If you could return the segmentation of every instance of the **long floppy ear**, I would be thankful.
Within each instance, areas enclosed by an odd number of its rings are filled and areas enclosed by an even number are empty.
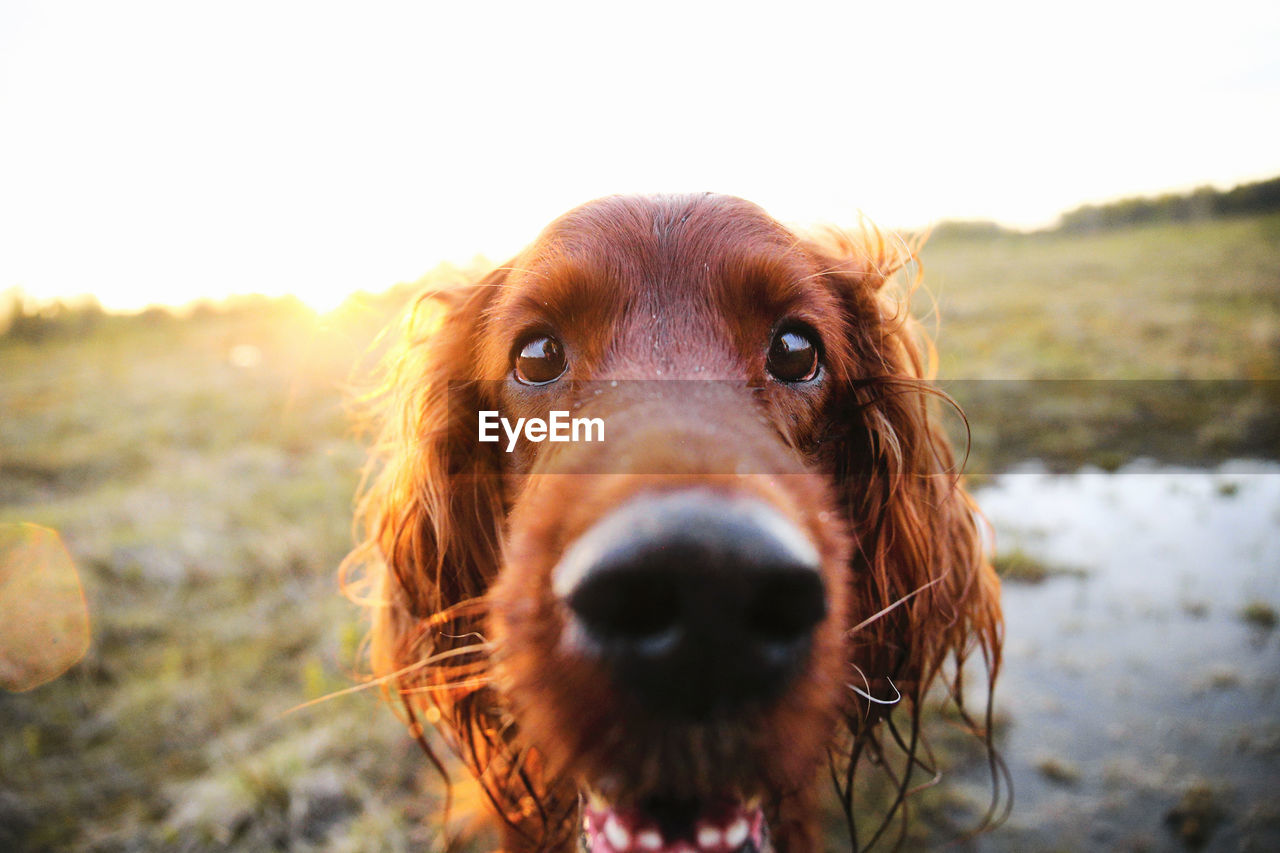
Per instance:
[[[823,256],[834,288],[844,307],[844,339],[837,348],[846,362],[833,370],[844,389],[836,408],[839,433],[828,442],[839,490],[855,540],[848,650],[852,700],[845,720],[852,738],[841,796],[849,803],[856,760],[864,750],[886,764],[882,733],[887,728],[905,756],[890,813],[903,802],[913,768],[936,770],[917,754],[921,701],[949,658],[955,666],[945,683],[950,697],[966,720],[962,678],[964,661],[977,650],[984,660],[988,682],[986,726],[972,726],[990,750],[990,692],[999,668],[1003,626],[999,601],[999,582],[984,551],[978,511],[964,488],[953,449],[936,416],[946,398],[930,387],[932,346],[909,315],[907,303],[919,277],[909,282],[905,293],[895,291],[894,276],[909,265],[919,270],[915,248],[870,226],[856,234],[830,233],[809,248]],[[999,796],[999,780],[995,780],[993,811]],[[904,714],[908,730],[899,731]]]
[[[449,775],[424,734],[423,720],[433,723],[478,782],[481,794],[507,826],[509,848],[540,849],[538,839],[565,838],[571,830],[577,795],[543,773],[536,751],[521,747],[501,698],[490,685],[489,645],[484,636],[488,604],[485,595],[501,568],[505,508],[497,446],[476,441],[475,411],[497,407],[484,399],[485,382],[477,380],[477,349],[488,301],[505,282],[506,266],[471,287],[423,294],[405,317],[399,339],[384,359],[380,388],[368,399],[377,434],[356,518],[364,539],[343,565],[344,584],[370,612],[369,657],[372,674],[448,784]],[[525,812],[535,800],[540,805],[533,819]]]
[[[476,393],[474,344],[487,299],[506,276],[500,269],[476,286],[423,293],[405,316],[400,338],[384,358],[382,383],[369,399],[378,431],[357,516],[365,540],[351,558],[363,565],[375,599],[370,652],[375,676],[383,677],[415,661],[419,641],[412,636],[425,621],[482,595],[496,574],[499,564],[502,506],[501,483],[496,459],[474,440],[475,425],[464,415],[476,408],[460,402],[456,396]]]
[[[477,629],[483,618],[482,596],[499,570],[503,513],[500,470],[497,461],[475,440],[474,425],[464,414],[478,408],[457,397],[477,394],[475,347],[487,300],[506,278],[501,268],[476,285],[424,293],[405,315],[383,360],[377,388],[363,400],[375,437],[355,520],[362,541],[342,565],[343,582],[351,597],[368,608],[371,624],[368,648],[370,671],[447,781],[443,765],[425,739],[419,714],[440,725],[455,751],[485,714],[487,691],[475,689],[487,665],[487,654]]]

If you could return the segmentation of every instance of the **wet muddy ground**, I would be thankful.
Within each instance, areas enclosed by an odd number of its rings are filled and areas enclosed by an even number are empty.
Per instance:
[[[1007,625],[1005,663],[997,692],[998,746],[1013,776],[1014,808],[1006,824],[972,842],[978,850],[1280,850],[1280,631],[1275,622],[1280,602],[1280,464],[1235,462],[1208,471],[1133,464],[1112,473],[1089,471],[1057,476],[1029,467],[996,478],[978,492],[978,500],[993,525],[1001,552],[1018,554],[1037,569],[1029,582],[1006,578],[1003,594]]]

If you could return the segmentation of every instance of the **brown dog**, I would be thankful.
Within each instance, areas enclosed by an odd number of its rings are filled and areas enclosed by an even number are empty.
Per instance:
[[[885,281],[913,256],[876,232],[803,239],[740,198],[695,196],[605,198],[555,220],[525,251],[475,285],[422,297],[389,364],[374,472],[361,507],[367,540],[353,556],[373,585],[372,665],[412,718],[433,721],[488,795],[510,850],[679,851],[817,850],[817,778],[829,768],[851,816],[853,769],[865,751],[879,755],[886,727],[909,755],[893,809],[909,786],[921,698],[944,664],[980,649],[993,680],[1002,638],[998,582],[982,554],[973,506],[959,484],[951,449],[930,415],[923,344]],[[579,440],[553,441],[555,412],[580,424]],[[882,726],[898,704],[910,729]],[[952,698],[961,702],[958,678],[947,680]]]

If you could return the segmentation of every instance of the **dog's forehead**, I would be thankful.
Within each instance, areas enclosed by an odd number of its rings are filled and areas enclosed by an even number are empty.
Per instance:
[[[579,257],[630,250],[650,258],[661,257],[694,261],[699,254],[721,253],[758,244],[774,246],[790,242],[790,232],[757,205],[733,196],[704,193],[680,195],[611,196],[583,204],[555,220],[542,233],[534,245],[547,252]]]
[[[654,297],[669,309],[691,297],[701,302],[728,287],[730,300],[759,285],[784,287],[815,272],[813,260],[796,235],[751,202],[731,196],[706,193],[694,195],[612,196],[590,202],[572,210],[551,223],[514,263],[510,282],[524,297],[539,301],[597,301],[613,297],[628,303]]]
[[[575,207],[552,222],[545,231],[552,232],[568,229],[615,227],[666,230],[682,225],[713,220],[743,222],[754,220],[764,223],[777,224],[762,208],[750,201],[734,196],[712,193],[688,194],[622,195],[605,196]]]

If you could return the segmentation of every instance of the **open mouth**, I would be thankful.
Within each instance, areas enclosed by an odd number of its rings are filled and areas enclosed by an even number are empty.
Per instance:
[[[591,853],[765,853],[773,848],[768,844],[766,824],[760,807],[731,800],[723,800],[709,803],[650,801],[636,807],[616,807],[590,797],[583,807],[582,849]]]

